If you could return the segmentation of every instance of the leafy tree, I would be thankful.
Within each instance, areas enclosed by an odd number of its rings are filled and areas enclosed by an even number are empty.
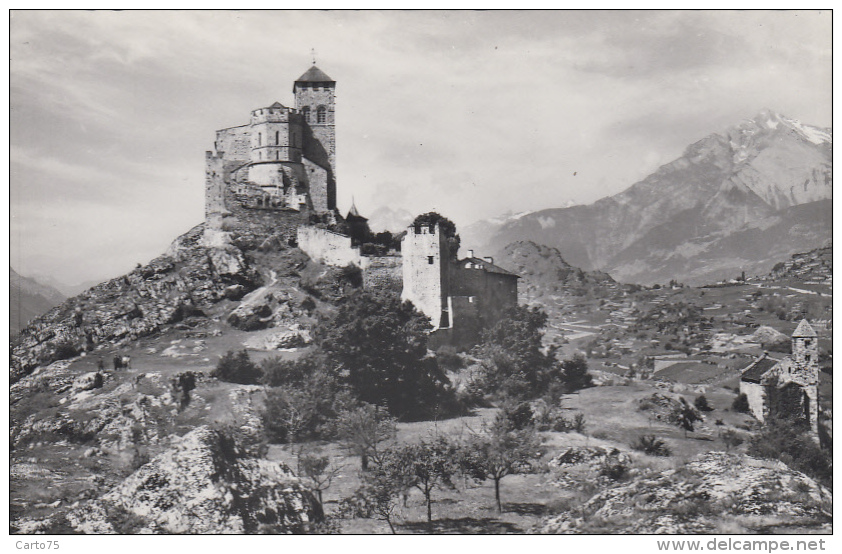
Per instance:
[[[230,351],[220,358],[216,368],[212,373],[213,376],[222,381],[241,384],[257,384],[262,376],[262,372],[251,360],[247,351],[244,349],[238,352]]]
[[[458,252],[461,242],[461,238],[456,232],[456,225],[449,219],[435,212],[430,212],[417,216],[411,225],[417,227],[422,226],[433,226],[438,223],[441,234],[445,235],[450,257],[454,259],[458,256]]]
[[[533,424],[518,429],[504,413],[499,412],[492,425],[483,434],[475,436],[470,440],[461,457],[462,470],[478,481],[493,480],[495,488],[495,499],[498,512],[503,512],[500,493],[500,482],[506,476],[518,473],[526,473],[534,471],[542,453],[541,440]]]
[[[341,466],[331,466],[329,456],[321,456],[316,453],[305,453],[299,450],[298,461],[298,467],[299,475],[303,475],[311,481],[318,497],[319,503],[323,506],[323,491],[330,487],[333,481],[339,474],[341,470]]]
[[[352,517],[375,518],[385,521],[394,535],[396,533],[393,523],[393,519],[398,506],[398,498],[405,493],[406,487],[402,480],[394,480],[391,469],[395,463],[387,458],[383,458],[379,466],[370,471],[363,474],[363,483],[355,492],[353,496],[345,499],[341,502],[339,511],[344,515]],[[386,455],[391,456],[391,452]]]
[[[671,418],[676,424],[684,430],[685,439],[687,436],[687,431],[691,432],[694,430],[695,422],[699,420],[700,418],[695,409],[682,397],[680,397],[681,404],[674,411]]]
[[[392,414],[403,417],[412,417],[429,414],[442,397],[447,377],[439,370],[434,358],[427,358],[427,340],[430,327],[429,319],[419,312],[408,302],[402,302],[395,291],[374,291],[362,290],[350,297],[339,309],[333,319],[322,324],[317,333],[322,348],[332,365],[347,375],[346,381],[360,400],[377,405],[386,405]]]
[[[293,444],[303,437],[318,437],[327,435],[332,426],[331,423],[341,411],[351,404],[352,399],[334,374],[322,368],[315,371],[299,382],[291,383],[278,387],[270,388],[267,392],[266,406],[263,414],[264,426],[271,440]]]
[[[299,385],[306,381],[307,377],[329,366],[326,358],[318,353],[313,353],[294,360],[287,360],[277,356],[263,360],[259,366],[262,374],[261,382],[265,385],[272,387],[278,387],[286,385]]]
[[[732,404],[732,409],[737,412],[743,413],[747,413],[750,408],[747,396],[745,393],[740,393],[734,400]]]
[[[385,456],[380,468],[396,486],[404,490],[414,487],[421,491],[426,501],[428,522],[432,522],[432,490],[445,488],[455,489],[453,478],[459,470],[458,457],[458,448],[442,436],[430,442],[422,441],[416,444],[408,444],[391,450],[389,454]]]
[[[369,404],[364,405],[351,409],[345,410],[339,414],[335,423],[336,434],[342,445],[353,454],[360,456],[362,469],[368,469],[368,460],[372,459],[376,464],[380,464],[381,444],[394,438],[396,434],[396,420],[379,411],[376,407]]]
[[[564,360],[561,365],[563,371],[562,375],[565,388],[570,392],[593,386],[592,378],[588,371],[587,359],[582,354],[575,354],[572,358]]]
[[[481,360],[482,376],[483,384],[487,391],[516,399],[522,399],[534,397],[544,390],[550,382],[559,380],[560,371],[555,356],[555,349],[545,353],[542,343],[543,331],[547,321],[547,314],[536,307],[515,306],[506,311],[501,319],[492,327],[483,332],[481,344],[473,351]]]

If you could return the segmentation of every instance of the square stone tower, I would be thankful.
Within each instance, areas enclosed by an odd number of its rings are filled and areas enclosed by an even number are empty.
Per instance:
[[[805,414],[814,433],[818,434],[818,379],[819,369],[818,362],[819,354],[817,333],[804,318],[797,327],[792,336],[792,348],[791,365],[786,372],[782,372],[783,380],[795,383],[801,386],[804,393]]]
[[[438,224],[432,226],[426,225],[410,226],[402,242],[401,250],[403,262],[403,287],[401,298],[412,302],[418,310],[430,317],[433,329],[450,328],[449,313],[447,302],[448,296],[449,260],[447,256],[448,249],[446,240]]]
[[[305,169],[309,183],[314,210],[319,213],[336,209],[336,179],[335,96],[336,82],[314,65],[295,81],[293,89],[295,96],[295,108],[303,117],[305,125],[303,151]]]

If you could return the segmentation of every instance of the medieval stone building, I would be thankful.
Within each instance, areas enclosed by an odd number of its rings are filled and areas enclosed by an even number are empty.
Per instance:
[[[766,388],[776,382],[778,387],[798,387],[801,392],[801,400],[804,416],[814,435],[818,436],[818,341],[817,334],[805,319],[800,322],[792,336],[792,355],[784,357],[778,360],[765,355],[751,363],[742,373],[740,383],[740,392],[747,395],[750,412],[762,423],[769,414],[766,399]]]
[[[461,260],[451,255],[450,248],[438,224],[410,226],[402,241],[403,273],[402,299],[411,301],[421,312],[430,317],[434,332],[435,343],[444,344],[467,345],[476,341],[481,329],[498,321],[505,310],[517,305],[517,284],[518,276],[494,264],[492,258],[476,258],[470,250],[468,257]]]
[[[314,65],[294,82],[295,108],[287,107],[279,102],[253,110],[249,123],[216,131],[214,150],[206,153],[206,209],[205,244],[225,245],[231,230],[242,236],[276,237],[297,245],[316,262],[336,266],[354,265],[362,269],[364,287],[400,287],[404,299],[411,300],[419,310],[430,317],[434,328],[435,343],[467,344],[477,339],[479,329],[497,321],[504,310],[517,304],[517,276],[495,265],[490,258],[474,258],[472,252],[463,261],[452,257],[437,226],[410,227],[402,243],[402,251],[377,256],[363,254],[364,239],[370,235],[367,221],[353,204],[344,220],[336,211],[335,82]]]
[[[294,82],[295,108],[286,107],[279,102],[253,110],[248,124],[217,130],[214,151],[206,153],[206,222],[212,228],[221,228],[223,219],[236,214],[242,208],[267,211],[292,211],[307,214],[331,215],[336,206],[335,123],[335,82],[314,65]]]

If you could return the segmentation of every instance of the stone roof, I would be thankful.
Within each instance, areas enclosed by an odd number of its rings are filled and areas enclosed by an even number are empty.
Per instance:
[[[817,337],[817,334],[810,324],[808,323],[806,319],[802,319],[794,332],[793,331],[792,337]]]
[[[296,83],[303,82],[320,82],[335,83],[335,81],[333,80],[321,70],[314,65],[295,81]]]
[[[458,261],[460,265],[469,261],[480,266],[485,271],[492,273],[510,276],[517,278],[521,276],[502,268],[481,258],[472,257],[468,257]]]
[[[761,383],[764,375],[781,362],[772,358],[764,357],[755,361],[744,370],[740,380],[753,383]]]

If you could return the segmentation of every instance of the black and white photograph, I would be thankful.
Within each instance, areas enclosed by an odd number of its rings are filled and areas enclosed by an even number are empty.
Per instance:
[[[425,535],[580,535],[642,545],[640,552],[826,550],[832,539],[832,222],[832,10],[9,10],[9,249],[10,255],[9,542],[14,548],[71,551],[69,535],[124,535],[180,535]],[[555,543],[541,543],[558,551],[585,551],[586,543]],[[319,549],[324,539],[298,537],[294,545]]]

